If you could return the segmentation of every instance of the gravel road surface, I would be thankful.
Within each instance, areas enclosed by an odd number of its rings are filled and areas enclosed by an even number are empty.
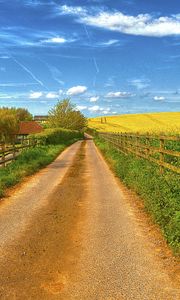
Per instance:
[[[114,176],[91,139],[73,145],[63,152],[55,162],[28,180],[7,199],[3,200],[0,206],[0,234],[1,238],[0,253],[0,299],[23,299],[40,299],[115,300],[180,300],[178,261],[174,259],[159,232],[149,220],[145,213],[140,211],[135,199],[132,199],[132,194],[125,193],[121,183]]]

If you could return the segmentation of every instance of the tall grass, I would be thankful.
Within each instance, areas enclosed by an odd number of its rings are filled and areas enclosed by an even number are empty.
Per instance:
[[[22,152],[17,158],[17,159],[4,168],[0,168],[0,197],[1,197],[5,196],[6,190],[7,188],[15,185],[19,182],[26,176],[30,175],[36,172],[36,171],[52,162],[66,147],[76,141],[78,139],[72,139],[68,141],[64,141],[62,144],[56,145],[46,145],[24,150]]]
[[[165,237],[175,254],[180,254],[180,190],[179,185],[180,175],[174,173],[170,171],[165,171],[164,174],[160,174],[157,166],[143,159],[138,159],[129,154],[125,155],[121,153],[111,145],[110,145],[101,138],[96,137],[95,142],[113,168],[115,172],[121,179],[124,183],[142,197],[146,209],[152,216],[154,220],[160,227]]]

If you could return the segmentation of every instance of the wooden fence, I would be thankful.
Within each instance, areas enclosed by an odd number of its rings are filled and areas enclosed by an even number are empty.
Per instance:
[[[162,174],[164,169],[168,169],[179,174],[180,174],[180,136],[158,136],[147,134],[131,133],[133,134],[127,133],[102,133],[102,132],[98,134],[104,139],[115,146],[117,149],[126,155],[130,153],[134,154],[136,157],[143,158],[158,165]]]
[[[16,158],[23,149],[34,147],[38,144],[38,141],[37,141],[33,139],[23,139],[17,143],[14,142],[13,144],[6,144],[4,143],[0,144],[0,168],[1,166],[5,167],[6,165],[7,164]]]

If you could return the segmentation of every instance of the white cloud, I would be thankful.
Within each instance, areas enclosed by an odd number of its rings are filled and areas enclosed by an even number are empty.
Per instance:
[[[101,111],[104,109],[97,105],[94,106],[90,107],[87,109],[91,112],[96,112]]]
[[[99,100],[99,96],[94,96],[90,98],[90,102],[97,102]]]
[[[104,96],[107,98],[128,98],[134,96],[134,95],[128,92],[110,92],[106,95]]]
[[[43,93],[41,92],[31,92],[29,96],[30,99],[37,99],[43,96]]]
[[[32,99],[37,99],[43,97],[47,99],[55,99],[62,95],[63,95],[64,91],[63,93],[63,90],[59,90],[58,92],[54,91],[50,92],[38,91],[40,92],[32,92],[29,94],[29,98]]]
[[[99,105],[96,105],[89,107],[88,110],[93,113],[102,112],[100,113],[106,114],[110,112],[110,108],[105,108],[99,106]]]
[[[65,5],[61,7],[61,12],[65,14],[73,14],[77,17],[77,21],[87,25],[94,26],[105,29],[120,32],[126,34],[145,36],[158,37],[168,36],[175,35],[180,35],[180,18],[179,14],[175,15],[167,16],[154,17],[153,15],[148,14],[140,14],[135,16],[131,15],[126,15],[119,11],[101,11],[97,13],[92,12],[92,13],[88,11],[81,7],[74,7]]]
[[[110,108],[107,108],[103,110],[102,113],[104,114],[108,114],[110,112]]]
[[[43,41],[40,42],[49,43],[62,44],[67,42],[67,40],[65,38],[61,37],[54,37],[47,39]]]
[[[79,105],[78,106],[77,104],[76,109],[81,111],[83,110],[86,110],[87,108],[87,106]]]
[[[62,6],[59,8],[61,13],[63,14],[67,14],[82,15],[86,15],[86,9],[83,8],[79,6],[74,7],[72,6],[62,5],[64,6]]]
[[[46,94],[46,98],[51,99],[59,98],[58,97],[59,95],[58,94],[53,92],[50,92]]]
[[[162,101],[166,99],[165,98],[164,96],[156,96],[155,95],[154,100],[158,101]]]
[[[118,40],[112,39],[110,40],[105,42],[99,43],[99,45],[104,46],[110,46],[118,43],[120,41]]]
[[[76,86],[71,88],[67,91],[67,95],[69,96],[73,96],[82,94],[86,92],[87,91],[87,87],[85,86]]]

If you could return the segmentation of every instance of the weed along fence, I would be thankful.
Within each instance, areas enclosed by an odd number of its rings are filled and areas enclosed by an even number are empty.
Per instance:
[[[110,143],[121,152],[127,155],[129,152],[139,158],[143,158],[158,165],[162,174],[164,169],[168,169],[176,173],[180,174],[180,136],[158,136],[147,134],[143,134],[135,133],[137,134],[123,133],[113,133],[102,132],[98,133],[102,138]]]
[[[0,144],[0,167],[3,166],[5,167],[6,165],[7,164],[16,158],[20,152],[24,149],[34,147],[38,144],[38,142],[37,140],[29,139],[22,139],[19,144],[12,143],[14,144],[6,144],[4,143]]]

